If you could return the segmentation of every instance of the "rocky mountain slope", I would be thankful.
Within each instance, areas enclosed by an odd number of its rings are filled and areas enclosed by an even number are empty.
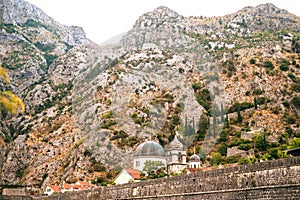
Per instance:
[[[196,152],[202,156],[205,165],[254,162],[259,159],[281,158],[285,149],[299,146],[299,130],[300,84],[299,80],[300,48],[300,18],[271,4],[267,4],[245,8],[233,14],[220,17],[184,17],[165,7],[160,7],[141,16],[130,31],[123,37],[119,44],[101,47],[88,40],[80,27],[68,27],[60,24],[36,7],[22,0],[0,0],[1,8],[0,65],[6,69],[11,83],[5,83],[0,72],[0,96],[5,91],[11,91],[22,99],[25,105],[25,111],[18,114],[6,113],[4,103],[0,102],[1,113],[0,132],[0,167],[1,171],[0,180],[2,184],[17,184],[44,187],[47,183],[73,182],[77,180],[111,180],[120,168],[130,166],[134,148],[143,141],[151,139],[159,141],[163,146],[169,142],[177,131],[188,149],[196,148]]]

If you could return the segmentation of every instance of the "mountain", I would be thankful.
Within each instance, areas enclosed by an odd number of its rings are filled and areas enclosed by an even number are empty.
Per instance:
[[[285,149],[299,146],[299,116],[300,98],[299,93],[300,41],[300,18],[271,4],[264,4],[254,7],[246,7],[235,13],[218,17],[184,17],[166,7],[160,7],[141,16],[130,31],[123,36],[119,43],[106,46],[99,46],[87,39],[82,28],[61,25],[38,8],[22,0],[0,0],[1,8],[0,67],[0,149],[0,183],[10,185],[28,185],[38,188],[64,181],[89,180],[104,184],[103,180],[110,181],[122,167],[130,167],[132,154],[137,145],[146,140],[157,140],[163,145],[169,144],[177,131],[191,156],[194,146],[197,154],[201,155],[205,166],[239,162],[240,164],[265,159],[281,158]],[[20,103],[15,106],[18,113],[11,112],[6,105],[13,105],[13,98],[8,97],[7,92],[21,99],[26,107],[23,112]]]

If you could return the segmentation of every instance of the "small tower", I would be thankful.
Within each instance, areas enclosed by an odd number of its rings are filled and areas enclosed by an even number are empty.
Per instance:
[[[173,140],[167,147],[166,156],[167,154],[167,168],[168,174],[175,173],[179,173],[186,168],[186,153],[184,149],[184,145],[180,142],[177,136],[176,134]]]

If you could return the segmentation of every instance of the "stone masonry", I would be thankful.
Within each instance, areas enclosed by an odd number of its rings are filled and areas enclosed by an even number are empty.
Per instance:
[[[203,199],[289,199],[300,199],[300,156],[294,158],[290,158],[259,163],[251,164],[196,173],[166,178],[164,178],[114,186],[104,187],[88,191],[76,192],[48,196],[14,197],[0,197],[5,200],[32,200],[36,199],[45,200],[100,200],[117,199],[121,200],[138,199],[148,199],[177,200],[186,199],[190,200]]]

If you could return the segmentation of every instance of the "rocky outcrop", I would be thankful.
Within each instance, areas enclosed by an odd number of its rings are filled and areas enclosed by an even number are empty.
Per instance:
[[[296,128],[299,123],[299,116],[293,121],[294,114],[293,107],[289,104],[294,96],[298,95],[299,59],[299,17],[291,14],[270,4],[244,8],[236,13],[220,17],[184,17],[166,7],[160,7],[141,16],[130,31],[123,37],[120,43],[106,47],[101,47],[91,42],[80,27],[61,25],[38,8],[22,0],[0,0],[1,21],[0,26],[0,65],[8,69],[11,83],[10,89],[23,99],[26,105],[25,114],[1,119],[4,123],[0,123],[0,167],[1,171],[0,182],[4,184],[21,184],[39,187],[65,180],[72,182],[81,179],[95,180],[99,175],[99,166],[105,165],[108,170],[120,165],[126,167],[131,165],[132,150],[142,141],[155,138],[163,144],[167,144],[177,130],[187,145],[211,145],[200,147],[208,153],[216,150],[216,135],[220,132],[224,121],[221,116],[213,118],[228,110],[231,123],[237,118],[236,102],[247,106],[242,113],[244,121],[231,127],[228,139],[230,143],[242,128],[268,131],[273,143],[278,143],[281,134],[287,127]],[[211,135],[207,134],[203,142],[197,141],[200,137],[199,120],[210,116],[210,131],[216,131]],[[258,101],[255,109],[254,98]]]

